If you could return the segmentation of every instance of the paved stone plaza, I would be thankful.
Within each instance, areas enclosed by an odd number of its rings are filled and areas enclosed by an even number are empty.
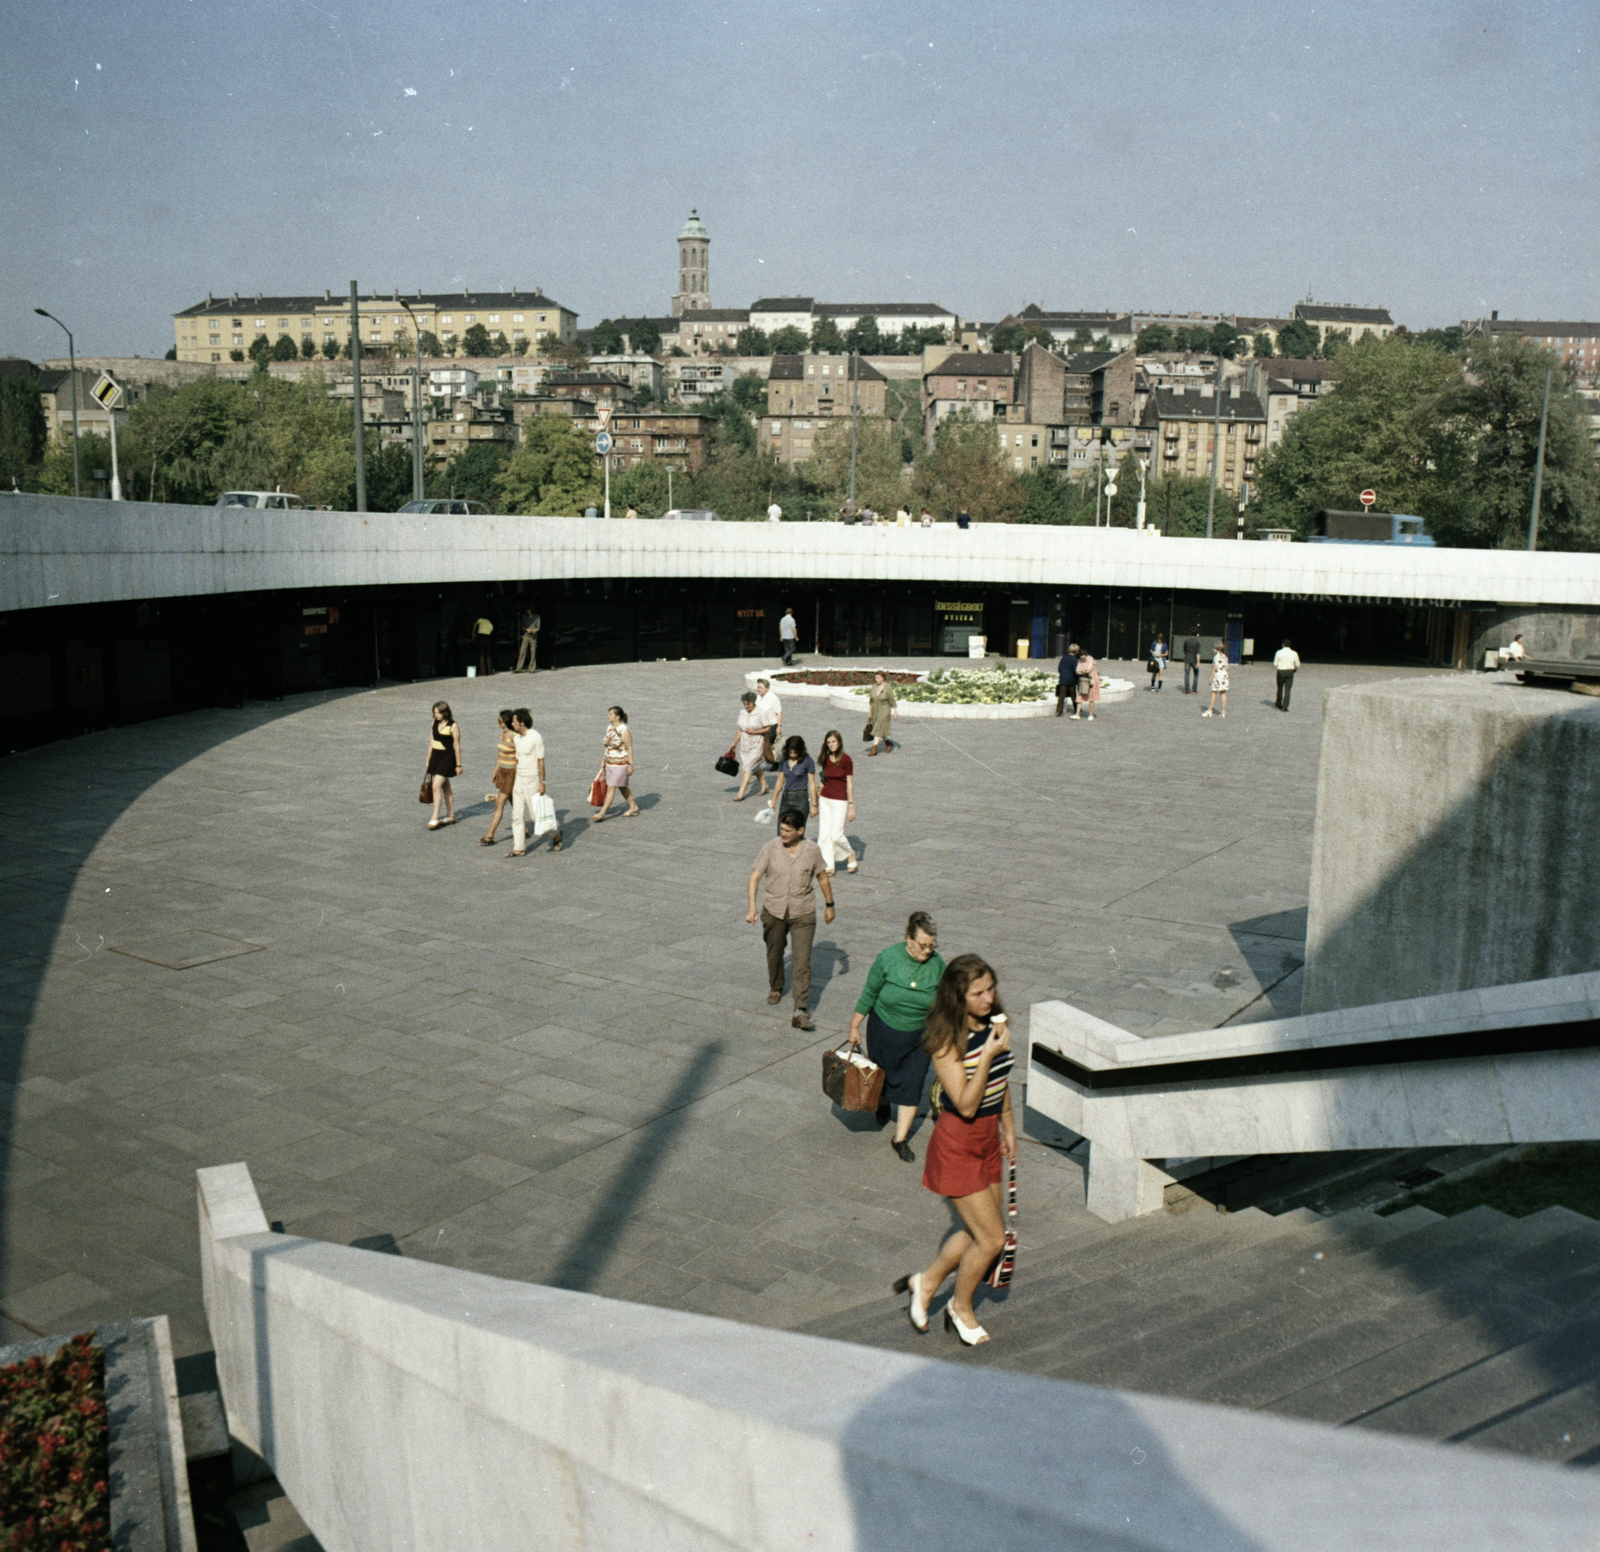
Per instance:
[[[1201,720],[1202,697],[1145,693],[1138,665],[1108,665],[1142,687],[1094,721],[902,721],[903,751],[857,764],[859,875],[837,877],[838,919],[816,941],[812,1035],[790,1028],[790,1006],[767,1007],[760,931],[744,922],[744,879],[770,830],[710,767],[731,740],[746,661],[614,665],[316,696],[163,720],[46,747],[6,760],[6,1136],[0,1303],[6,1340],[167,1311],[179,1355],[210,1348],[197,1277],[194,1169],[244,1159],[270,1216],[295,1233],[770,1325],[793,1326],[882,1296],[890,1279],[925,1259],[949,1217],[912,1168],[896,1160],[869,1118],[842,1117],[820,1096],[820,1052],[841,1038],[868,966],[917,907],[935,914],[945,956],[976,949],[996,963],[1012,1011],[1058,996],[1140,1032],[1175,1031],[1297,1010],[1322,693],[1338,684],[1397,677],[1395,668],[1304,668],[1291,715],[1275,712],[1270,664],[1236,670],[1228,720]],[[509,825],[493,851],[479,846],[499,706],[532,705],[568,846],[509,861]],[[1021,1172],[1028,1244],[1039,1248],[1090,1232],[1077,1165],[1031,1142]],[[469,733],[458,826],[430,835],[417,798],[432,699],[444,695]],[[610,701],[633,719],[642,818],[590,825],[584,800]],[[834,725],[857,751],[858,718],[791,697],[785,726],[815,744]]]

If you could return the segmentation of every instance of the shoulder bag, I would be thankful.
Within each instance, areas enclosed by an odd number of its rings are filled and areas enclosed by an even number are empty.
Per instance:
[[[986,1272],[984,1280],[993,1288],[1000,1289],[1008,1287],[1014,1276],[1018,1242],[1016,1229],[1017,1217],[1016,1173],[1014,1161],[1007,1161],[1007,1225],[1002,1249]]]
[[[739,772],[739,767],[734,755],[734,746],[730,746],[729,750],[715,761],[715,770],[725,776],[736,776]]]
[[[419,803],[426,804],[431,804],[433,800],[432,777],[426,774],[422,780],[418,798]]]
[[[885,1081],[885,1070],[862,1055],[851,1054],[847,1042],[836,1049],[824,1052],[822,1060],[822,1085],[825,1096],[842,1109],[849,1111],[875,1111],[878,1107]]]
[[[604,804],[606,797],[606,784],[602,770],[594,779],[589,790],[589,802],[592,807],[599,808]]]

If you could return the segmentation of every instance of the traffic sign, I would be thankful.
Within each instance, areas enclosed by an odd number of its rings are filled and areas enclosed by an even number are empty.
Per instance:
[[[1374,491],[1371,488],[1363,490],[1360,494],[1359,499],[1365,508],[1370,508],[1375,502],[1377,498]]]
[[[595,438],[594,445],[596,452],[603,455],[609,453],[614,443],[608,432],[602,431]]]
[[[123,389],[107,374],[102,374],[92,390],[92,395],[104,408],[113,409],[119,407],[123,396]]]
[[[597,407],[596,412],[596,417],[602,432],[606,429],[612,414],[612,409],[609,407]]]

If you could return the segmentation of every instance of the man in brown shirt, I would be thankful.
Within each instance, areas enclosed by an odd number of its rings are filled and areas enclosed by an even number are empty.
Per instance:
[[[780,1003],[783,992],[783,961],[786,938],[792,947],[791,986],[795,1010],[791,1026],[808,1031],[816,1028],[807,1013],[811,974],[811,956],[816,924],[815,886],[821,889],[825,902],[824,923],[833,923],[835,911],[830,882],[820,847],[805,838],[803,816],[787,813],[780,822],[777,837],[766,844],[759,853],[748,881],[748,923],[761,922],[766,946],[769,981],[768,1005]],[[757,890],[765,879],[765,896],[758,916]]]

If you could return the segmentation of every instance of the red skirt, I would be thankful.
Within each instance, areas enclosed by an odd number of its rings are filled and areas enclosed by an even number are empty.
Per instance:
[[[933,1193],[950,1199],[974,1195],[1000,1182],[1002,1175],[1002,1158],[999,1139],[999,1114],[980,1116],[969,1122],[959,1119],[947,1110],[940,1112],[926,1150],[923,1183]]]

